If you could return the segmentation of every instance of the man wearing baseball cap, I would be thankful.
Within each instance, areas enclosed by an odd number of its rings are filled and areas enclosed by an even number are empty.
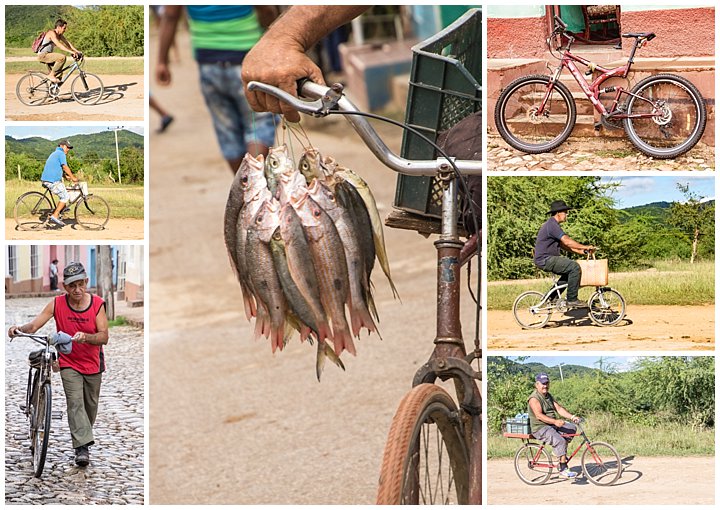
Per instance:
[[[72,182],[76,183],[79,181],[73,174],[67,163],[67,153],[73,147],[68,140],[63,140],[58,143],[58,146],[48,158],[41,176],[42,185],[47,188],[58,197],[59,202],[55,210],[49,219],[53,223],[59,226],[65,226],[65,223],[59,217],[69,199],[69,195],[63,183],[63,177],[64,173]]]
[[[568,469],[567,448],[569,441],[560,434],[574,434],[577,429],[573,423],[579,423],[580,418],[570,413],[553,398],[549,391],[550,380],[547,373],[539,373],[535,379],[535,389],[528,399],[528,411],[530,422],[530,429],[533,436],[538,440],[550,444],[553,448],[553,454],[559,458],[559,474],[567,478],[575,478],[578,474]],[[573,424],[558,418],[563,417],[572,420]]]
[[[56,297],[45,306],[41,313],[30,322],[21,326],[11,326],[7,333],[12,338],[17,330],[26,333],[34,333],[44,326],[51,318],[55,319],[56,329],[71,335],[73,344],[67,355],[60,350],[59,359],[60,372],[67,403],[68,421],[75,453],[75,463],[82,468],[90,463],[89,446],[94,444],[93,427],[97,413],[102,375],[105,369],[103,346],[108,343],[108,322],[103,299],[86,291],[88,279],[84,266],[78,262],[71,262],[63,269],[63,286],[66,293]]]
[[[578,263],[566,257],[560,255],[560,249],[580,254],[595,251],[595,247],[591,245],[583,245],[570,238],[559,225],[566,221],[570,209],[563,200],[553,201],[547,214],[551,216],[541,227],[538,232],[535,245],[533,262],[538,268],[561,276],[559,284],[567,283],[567,307],[585,307],[586,303],[578,299],[581,271]]]

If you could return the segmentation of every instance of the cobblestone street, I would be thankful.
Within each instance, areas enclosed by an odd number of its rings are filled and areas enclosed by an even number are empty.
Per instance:
[[[628,140],[604,137],[590,138],[572,138],[550,153],[534,154],[527,154],[512,148],[504,142],[501,137],[489,135],[488,140],[488,170],[493,171],[540,170],[569,171],[627,170],[631,171],[654,170],[683,170],[714,170],[714,148],[700,143],[687,153],[673,160],[658,160],[642,155]]]
[[[74,455],[65,411],[66,405],[59,374],[52,374],[53,414],[62,411],[62,418],[53,418],[47,457],[41,480],[33,477],[28,435],[28,423],[19,405],[24,402],[28,369],[27,354],[40,347],[29,339],[19,338],[9,342],[6,332],[10,325],[26,323],[42,310],[49,298],[33,298],[6,299],[5,350],[5,420],[5,504],[144,504],[144,359],[142,330],[128,326],[112,327],[105,351],[107,369],[103,377],[98,415],[94,428],[95,445],[90,448],[91,462],[87,468],[78,468],[74,463]],[[54,332],[54,321],[51,320],[39,333],[44,334]]]

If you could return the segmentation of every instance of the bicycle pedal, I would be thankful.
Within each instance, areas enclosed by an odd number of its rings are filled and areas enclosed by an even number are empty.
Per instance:
[[[596,122],[595,121],[594,126],[595,131],[600,131],[602,127],[602,122]]]
[[[52,415],[52,419],[62,419],[63,417],[63,412],[61,411],[54,411],[50,414]]]

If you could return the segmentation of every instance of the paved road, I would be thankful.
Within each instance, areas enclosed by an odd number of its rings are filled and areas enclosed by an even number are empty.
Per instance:
[[[76,467],[65,411],[66,407],[61,381],[57,373],[53,377],[53,411],[62,411],[64,417],[53,420],[53,427],[43,476],[40,480],[33,477],[29,445],[27,421],[18,407],[24,399],[28,367],[25,360],[29,352],[35,349],[29,339],[5,340],[5,504],[144,504],[144,372],[143,335],[141,330],[128,326],[111,328],[109,345],[105,349],[108,368],[105,374],[100,399],[100,408],[95,426],[96,445],[91,448],[91,465],[84,469]],[[28,322],[47,302],[48,298],[6,299],[6,331],[9,325]],[[52,320],[41,332],[51,332],[54,324]]]

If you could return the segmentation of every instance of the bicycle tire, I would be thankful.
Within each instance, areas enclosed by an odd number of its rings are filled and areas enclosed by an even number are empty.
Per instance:
[[[29,106],[39,106],[45,103],[49,95],[49,84],[46,76],[40,73],[35,72],[31,72],[21,77],[16,86],[16,95],[22,104]]]
[[[545,107],[545,113],[541,119],[533,114],[537,107],[532,101],[542,101],[552,77],[541,75],[531,75],[516,79],[503,90],[498,99],[494,114],[495,124],[499,134],[510,146],[523,152],[534,154],[549,152],[565,142],[572,132],[576,121],[576,106],[570,90],[561,82],[556,81],[553,86],[563,102],[554,101],[554,92]],[[541,126],[551,129],[554,125],[558,125],[557,134],[541,135]],[[551,112],[553,105],[562,105],[560,113],[553,116]],[[538,143],[532,143],[533,138],[541,139]],[[522,87],[530,87],[527,91]],[[528,132],[522,134],[521,129]]]
[[[525,483],[529,485],[542,485],[549,479],[552,473],[552,467],[540,466],[534,466],[537,462],[551,466],[552,464],[551,457],[547,450],[541,445],[536,443],[527,443],[520,447],[515,455],[514,462],[515,471],[519,478]]]
[[[537,291],[527,291],[520,294],[513,303],[513,315],[517,323],[524,329],[538,329],[544,327],[549,320],[552,313],[552,308],[549,303],[544,306],[548,308],[547,314],[546,312],[535,313],[531,310],[543,301],[545,295]],[[530,319],[537,317],[537,320]],[[526,312],[529,315],[525,316]]]
[[[74,214],[77,224],[87,230],[102,230],[108,222],[110,213],[110,208],[107,202],[100,196],[89,194],[80,199],[76,205]]]
[[[38,399],[38,405],[36,409],[36,418],[32,432],[33,454],[33,469],[35,477],[40,478],[44,468],[51,429],[52,409],[52,395],[51,388],[49,383],[43,383]]]
[[[670,74],[658,74],[641,80],[633,88],[626,105],[626,114],[654,112],[645,101],[639,100],[634,96],[646,97],[656,102],[662,102],[664,115],[660,122],[656,118],[636,119],[624,118],[623,125],[630,141],[644,154],[658,159],[671,159],[685,153],[697,144],[704,132],[707,121],[707,112],[703,97],[694,85],[684,78]],[[683,126],[689,126],[687,136]],[[672,109],[667,104],[676,104]],[[667,94],[667,99],[663,99]]]
[[[75,101],[83,105],[93,105],[98,103],[103,96],[104,90],[104,86],[100,78],[96,75],[91,73],[83,72],[74,78],[71,84],[71,94]]]
[[[616,449],[610,444],[603,442],[593,442],[588,444],[582,456],[581,461],[583,472],[588,480],[594,484],[600,486],[608,486],[614,484],[620,477],[622,473],[622,461]]]
[[[592,322],[601,327],[617,325],[624,317],[626,312],[626,305],[624,299],[620,293],[613,289],[597,290],[591,297],[588,302],[588,314]]]
[[[16,201],[14,208],[13,213],[18,229],[23,230],[38,230],[44,227],[48,219],[52,214],[54,209],[48,197],[42,193],[34,191],[23,193]]]
[[[469,492],[469,454],[460,429],[457,406],[445,390],[438,386],[425,383],[412,388],[402,400],[393,419],[384,451],[377,496],[377,505],[396,504],[467,504]]]

